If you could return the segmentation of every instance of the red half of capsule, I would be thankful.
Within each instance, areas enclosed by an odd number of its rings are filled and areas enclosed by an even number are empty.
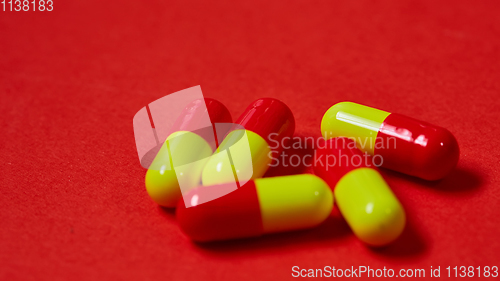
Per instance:
[[[270,138],[280,143],[281,144],[284,137],[291,138],[295,129],[295,122],[294,117],[289,107],[279,100],[272,98],[261,98],[251,103],[239,118],[236,123],[242,125],[245,129],[253,132],[261,136],[269,144]],[[271,135],[273,133],[278,135]]]
[[[381,126],[377,135],[374,152],[375,155],[380,155],[383,160],[383,167],[428,180],[436,180],[445,177],[457,164],[459,157],[459,149],[458,144],[454,136],[446,129],[436,126],[402,115],[391,113],[384,121]]]
[[[314,155],[315,159],[314,171],[316,175],[322,178],[330,187],[333,190],[339,180],[347,173],[355,169],[365,167],[373,167],[370,162],[371,158],[357,147],[355,141],[351,139],[343,137],[337,137],[319,143]]]
[[[259,201],[255,186],[254,181],[250,181],[239,188],[225,195],[214,200],[209,201],[213,196],[213,194],[224,194],[226,190],[234,189],[234,183],[203,187],[195,189],[184,195],[184,200],[191,203],[192,207],[186,208],[183,200],[180,200],[176,210],[176,216],[181,229],[192,239],[199,242],[239,238],[257,236],[263,234],[263,229]],[[206,202],[197,206],[196,202]]]
[[[209,98],[204,98],[204,100],[200,99],[195,100],[188,104],[175,122],[172,127],[172,132],[181,131],[187,131],[194,132],[205,139],[211,146],[215,148],[215,141],[213,127],[208,125],[208,121],[212,123],[232,123],[232,118],[227,108],[217,100]],[[209,115],[210,120],[206,120]]]

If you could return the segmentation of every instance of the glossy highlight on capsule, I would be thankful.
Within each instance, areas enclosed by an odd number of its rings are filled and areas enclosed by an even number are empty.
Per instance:
[[[149,195],[155,202],[164,207],[175,207],[182,196],[182,193],[187,191],[192,188],[199,186],[200,182],[201,172],[206,162],[216,148],[216,144],[214,134],[214,130],[212,126],[200,129],[198,129],[199,125],[207,121],[203,119],[209,116],[212,123],[231,123],[232,121],[230,113],[224,105],[213,99],[206,98],[203,100],[196,100],[188,104],[174,124],[171,133],[161,147],[147,171],[145,179],[146,189]]]
[[[321,124],[322,135],[326,139],[338,137],[347,137],[355,139],[359,148],[371,155],[379,155],[383,160],[382,167],[390,169],[427,180],[435,180],[442,179],[454,169],[459,159],[459,148],[455,137],[446,129],[399,114],[387,112],[351,102],[342,102],[334,105],[324,114]]]
[[[210,186],[203,186],[192,190],[183,196],[187,200],[180,201],[176,211],[177,220],[183,232],[193,240],[201,242],[259,236],[266,233],[279,232],[313,227],[320,224],[330,215],[333,205],[333,195],[327,184],[319,177],[309,174],[298,175],[256,179],[250,181],[230,193],[223,191],[227,189],[232,189],[231,185],[225,184]],[[227,194],[214,200],[210,198],[214,192]],[[183,202],[191,203],[186,206]]]
[[[280,143],[285,138],[289,138],[293,135],[295,127],[295,122],[294,117],[290,109],[282,102],[273,98],[261,98],[251,103],[237,121],[236,124],[243,126],[244,130],[240,129],[232,130],[224,139],[221,143],[217,151],[209,160],[202,173],[202,179],[203,185],[213,185],[231,182],[239,182],[243,183],[249,180],[262,177],[269,167],[272,159],[271,155],[280,153],[284,149],[280,146],[272,150],[269,141],[269,136],[272,136],[273,140]],[[250,151],[250,159],[247,157],[248,153],[248,147]],[[240,137],[243,133],[245,137]]]
[[[404,209],[400,203],[378,171],[370,167],[362,160],[364,156],[362,151],[357,148],[353,140],[346,138],[335,138],[329,140],[317,149],[315,155],[318,165],[314,166],[315,174],[325,180],[333,190],[336,203],[343,216],[357,237],[365,243],[375,246],[385,245],[393,241],[402,233],[406,221]],[[329,161],[325,161],[328,157]]]

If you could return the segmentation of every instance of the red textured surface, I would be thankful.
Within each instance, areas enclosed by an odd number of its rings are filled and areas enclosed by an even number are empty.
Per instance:
[[[341,268],[360,265],[397,268],[427,268],[431,266],[500,265],[499,164],[500,21],[498,1],[394,1],[380,3],[369,1],[308,1],[280,4],[269,1],[248,1],[242,4],[177,1],[56,1],[53,12],[0,12],[0,104],[2,136],[0,142],[0,280],[275,280],[291,278],[291,267],[314,268],[329,265]],[[387,171],[383,174],[406,209],[409,224],[400,240],[385,249],[370,249],[358,241],[337,214],[316,229],[206,245],[193,244],[179,230],[173,212],[159,208],[149,199],[144,186],[145,171],[140,165],[135,148],[132,124],[133,115],[145,105],[165,95],[199,84],[206,96],[221,100],[236,117],[253,101],[261,97],[273,97],[284,101],[295,115],[297,137],[319,136],[320,117],[333,103],[347,100],[406,115],[447,128],[457,137],[462,154],[457,168],[446,180],[430,183]],[[271,170],[268,175],[301,172],[303,167]],[[292,151],[304,155],[310,152],[310,147]]]

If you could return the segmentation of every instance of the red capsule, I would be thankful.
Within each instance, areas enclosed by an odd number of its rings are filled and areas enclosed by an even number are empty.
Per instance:
[[[260,211],[256,189],[254,181],[250,181],[238,189],[233,190],[233,184],[223,184],[209,187],[201,187],[193,190],[184,196],[184,201],[189,202],[192,207],[186,208],[184,202],[180,201],[177,207],[176,212],[177,220],[181,228],[192,240],[201,241],[221,240],[235,238],[257,236],[263,234]],[[199,201],[207,200],[203,198],[211,198],[212,194],[227,194],[212,201],[197,205]]]
[[[383,160],[383,166],[387,168],[413,175],[429,180],[436,180],[445,177],[457,164],[459,157],[459,149],[458,144],[454,136],[447,130],[400,114],[392,113],[385,119],[380,128],[377,137],[374,153],[380,155]]]
[[[236,123],[242,125],[247,130],[256,133],[269,143],[270,136],[274,140],[280,143],[285,138],[289,138],[293,135],[295,127],[295,122],[294,117],[290,109],[282,102],[273,98],[262,98],[255,101],[250,105],[247,108],[239,118]]]
[[[262,234],[314,227],[322,222],[330,215],[333,204],[333,198],[332,193],[325,182],[316,176],[308,174],[255,179],[248,182],[236,190],[232,184],[225,184],[210,186],[205,186],[192,190],[184,196],[186,205],[181,201],[177,208],[177,220],[182,230],[193,240],[200,242],[258,236]],[[218,194],[226,194],[220,198]]]
[[[338,137],[346,137],[353,138],[357,143],[359,148],[373,156],[381,157],[383,167],[428,180],[435,180],[443,178],[453,170],[459,160],[459,148],[455,137],[446,129],[407,117],[399,114],[391,113],[354,103],[348,102],[342,102],[333,106],[325,113],[321,125],[322,134],[327,139]]]

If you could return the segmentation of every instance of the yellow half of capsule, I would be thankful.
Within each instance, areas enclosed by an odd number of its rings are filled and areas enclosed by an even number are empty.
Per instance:
[[[179,131],[171,134],[166,140],[157,154],[146,174],[145,183],[148,194],[157,204],[167,207],[175,207],[184,192],[199,185],[202,170],[206,162],[212,153],[212,149],[208,142],[197,134],[186,131]],[[177,163],[183,164],[185,165],[177,165]],[[181,188],[179,182],[182,186],[182,193]]]
[[[298,229],[313,227],[321,223],[330,215],[333,205],[333,195],[329,187],[323,180],[316,176],[308,174],[290,176],[255,179],[255,183],[259,200],[264,233],[277,232]]]
[[[386,245],[396,239],[402,232],[404,228],[406,219],[404,209],[383,178],[376,170],[369,168],[359,168],[351,171],[341,178],[335,187],[334,192],[335,199],[342,214],[353,231],[358,238],[366,243],[376,246]]]
[[[363,151],[373,155],[374,151],[375,143],[378,131],[381,125],[390,113],[381,110],[350,102],[340,102],[331,107],[324,115],[321,124],[321,129],[323,137],[327,139],[338,137],[343,137],[354,138],[359,148]]]
[[[229,133],[218,148],[216,153],[211,156],[202,172],[202,183],[207,186],[237,181],[242,185],[249,180],[262,177],[267,170],[272,159],[269,158],[270,148],[266,141],[259,135],[251,131],[245,130],[236,130]]]

